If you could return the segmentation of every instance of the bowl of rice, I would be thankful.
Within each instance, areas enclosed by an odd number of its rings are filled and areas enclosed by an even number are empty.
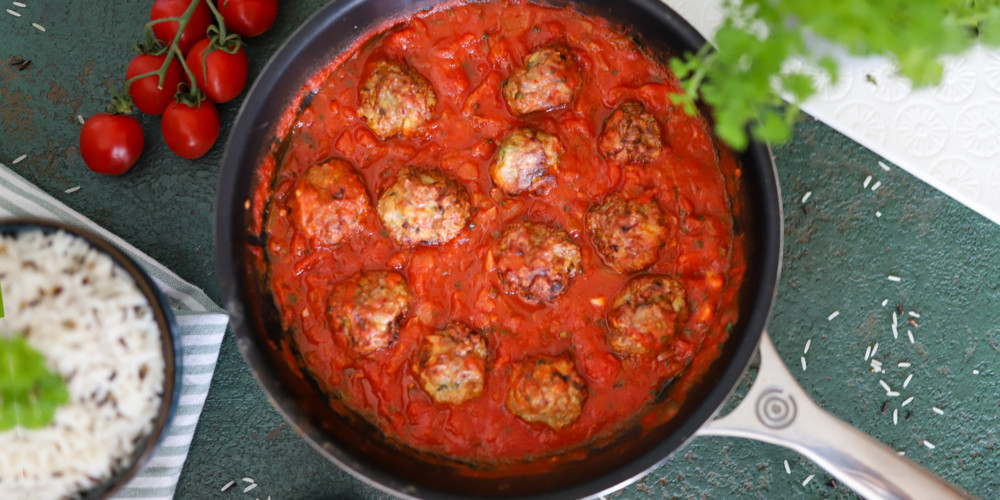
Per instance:
[[[27,344],[50,377],[58,376],[65,388],[59,404],[44,423],[27,424],[0,426],[0,499],[103,498],[113,495],[133,477],[153,453],[170,421],[179,396],[180,377],[179,331],[166,299],[147,273],[126,254],[93,232],[59,222],[34,219],[0,219],[0,342]],[[5,361],[12,367],[19,362],[14,350]],[[8,393],[5,408],[10,418],[12,393]],[[4,385],[0,379],[0,405],[4,405]],[[15,373],[13,368],[0,366],[0,374]]]

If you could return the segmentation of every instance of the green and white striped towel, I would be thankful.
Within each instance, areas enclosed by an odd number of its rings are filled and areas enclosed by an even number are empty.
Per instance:
[[[206,398],[228,321],[226,313],[209,299],[202,290],[186,282],[164,266],[126,242],[42,191],[0,163],[0,216],[29,216],[55,219],[86,228],[101,235],[135,260],[154,280],[167,297],[180,327],[182,355],[182,384],[177,411],[158,449],[147,464],[116,497],[121,498],[172,498]]]

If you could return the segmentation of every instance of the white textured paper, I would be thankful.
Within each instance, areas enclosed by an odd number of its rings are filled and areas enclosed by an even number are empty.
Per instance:
[[[946,59],[944,77],[939,87],[913,91],[908,81],[896,75],[894,66],[886,60],[876,58],[852,61],[841,71],[840,80],[834,85],[820,85],[819,93],[801,106],[805,111],[900,167],[992,220],[1000,224],[1000,50],[977,47],[965,55]],[[722,20],[722,0],[663,0],[710,40]]]

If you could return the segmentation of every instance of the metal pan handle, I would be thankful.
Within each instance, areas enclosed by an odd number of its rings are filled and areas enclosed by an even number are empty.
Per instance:
[[[823,410],[808,397],[786,368],[765,331],[762,335],[759,347],[761,358],[759,372],[743,402],[725,417],[719,418],[702,427],[697,434],[749,438],[789,448],[808,458],[865,498],[904,499],[932,498],[937,499],[974,498],[966,492],[936,476],[873,438],[855,429]]]

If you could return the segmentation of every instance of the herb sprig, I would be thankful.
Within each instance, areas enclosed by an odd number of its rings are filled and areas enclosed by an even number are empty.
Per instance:
[[[43,427],[51,422],[57,407],[68,401],[68,392],[62,378],[46,369],[44,356],[32,348],[22,336],[5,337],[0,334],[0,432],[18,426],[30,429]]]
[[[714,38],[715,50],[708,49],[671,60],[671,67],[682,83],[685,93],[670,96],[673,102],[694,113],[694,98],[699,97],[713,109],[716,133],[731,147],[741,151],[748,143],[747,129],[754,138],[775,143],[787,141],[798,112],[798,104],[816,92],[815,76],[801,70],[787,71],[786,61],[796,57],[821,69],[820,75],[836,82],[838,74],[838,51],[860,56],[887,55],[897,62],[901,74],[911,79],[916,87],[937,84],[942,76],[941,56],[960,53],[980,41],[987,45],[1000,45],[1000,0],[821,0],[814,2],[795,0],[726,0],[724,21]],[[791,105],[780,98],[779,92],[791,97]]]

